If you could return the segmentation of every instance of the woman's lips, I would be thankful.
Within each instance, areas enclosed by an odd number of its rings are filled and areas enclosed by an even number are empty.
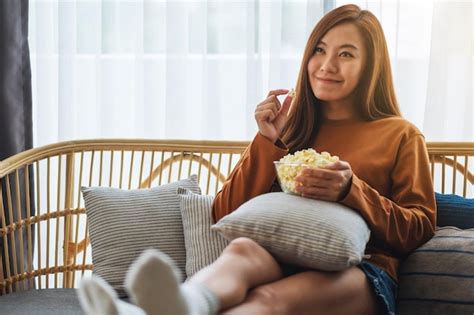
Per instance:
[[[317,80],[322,82],[323,83],[330,84],[334,84],[341,83],[342,81],[330,79],[324,78],[317,78]]]

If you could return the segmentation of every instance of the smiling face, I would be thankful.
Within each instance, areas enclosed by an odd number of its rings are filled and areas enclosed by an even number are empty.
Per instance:
[[[316,98],[329,103],[334,103],[352,101],[353,93],[358,84],[363,71],[366,55],[366,50],[362,36],[356,26],[349,23],[345,23],[336,26],[329,30],[321,39],[317,46],[314,54],[310,59],[307,68],[311,87]]]

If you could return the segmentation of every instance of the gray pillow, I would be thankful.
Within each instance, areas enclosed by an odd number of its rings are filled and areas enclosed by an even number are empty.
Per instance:
[[[213,222],[212,215],[212,205],[214,197],[209,195],[202,195],[196,194],[187,189],[182,188],[178,188],[178,195],[181,201],[180,205],[183,223],[184,237],[186,248],[186,274],[188,278],[195,274],[196,272],[212,263],[219,257],[223,250],[228,245],[228,241],[215,231],[211,231],[211,226]]]
[[[433,238],[410,254],[402,263],[399,270],[399,285],[397,313],[402,315],[415,314],[474,314],[474,229],[463,230],[453,227],[442,227],[437,229]]]
[[[176,192],[178,187],[184,187],[196,193],[200,193],[196,175],[190,178],[148,189],[124,190],[115,188],[103,187],[82,187],[89,227],[89,232],[92,249],[93,272],[104,279],[116,289],[121,296],[125,295],[123,288],[124,278],[130,264],[147,248],[157,248],[171,257],[180,269],[184,278],[186,254],[180,208],[180,200]]]
[[[211,228],[221,233],[228,240],[244,236],[252,239],[268,250],[279,261],[306,267],[329,271],[334,270],[342,270],[360,263],[364,255],[365,247],[370,235],[370,231],[367,225],[360,215],[351,209],[340,204],[310,199],[279,192],[261,195],[246,202],[233,212],[220,220]]]

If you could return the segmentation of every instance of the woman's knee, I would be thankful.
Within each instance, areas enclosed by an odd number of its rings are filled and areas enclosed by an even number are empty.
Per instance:
[[[282,276],[281,268],[271,254],[257,243],[249,238],[242,237],[231,241],[222,254],[221,259],[229,261],[234,265],[238,262],[239,267],[243,270],[246,270],[247,280],[250,286],[261,284],[263,282],[275,281],[281,278]]]
[[[259,257],[265,255],[269,255],[264,248],[263,248],[257,243],[251,239],[246,237],[240,237],[231,241],[225,249],[223,253],[227,254],[238,255],[244,257],[252,258]]]

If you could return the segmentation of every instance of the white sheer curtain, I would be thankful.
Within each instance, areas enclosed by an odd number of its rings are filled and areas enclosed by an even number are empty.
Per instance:
[[[263,99],[269,89],[294,87],[304,47],[309,33],[325,11],[346,2],[325,0],[244,0],[233,1],[113,0],[30,0],[30,41],[32,65],[35,139],[35,146],[71,139],[114,137],[214,139],[251,139],[256,131],[253,115],[255,105]],[[414,122],[425,134],[430,141],[443,140],[473,141],[472,85],[473,61],[472,3],[468,1],[355,1],[362,7],[371,9],[381,19],[389,43],[399,99],[406,118]]]
[[[397,1],[338,1],[337,6],[348,3],[354,3],[365,9],[371,10],[381,21],[388,43],[395,80],[395,86],[403,115],[418,126],[428,141],[474,141],[474,117],[472,91],[474,87],[473,75],[474,71],[474,27],[473,23],[474,9],[473,1],[468,0],[456,1],[439,0]]]

